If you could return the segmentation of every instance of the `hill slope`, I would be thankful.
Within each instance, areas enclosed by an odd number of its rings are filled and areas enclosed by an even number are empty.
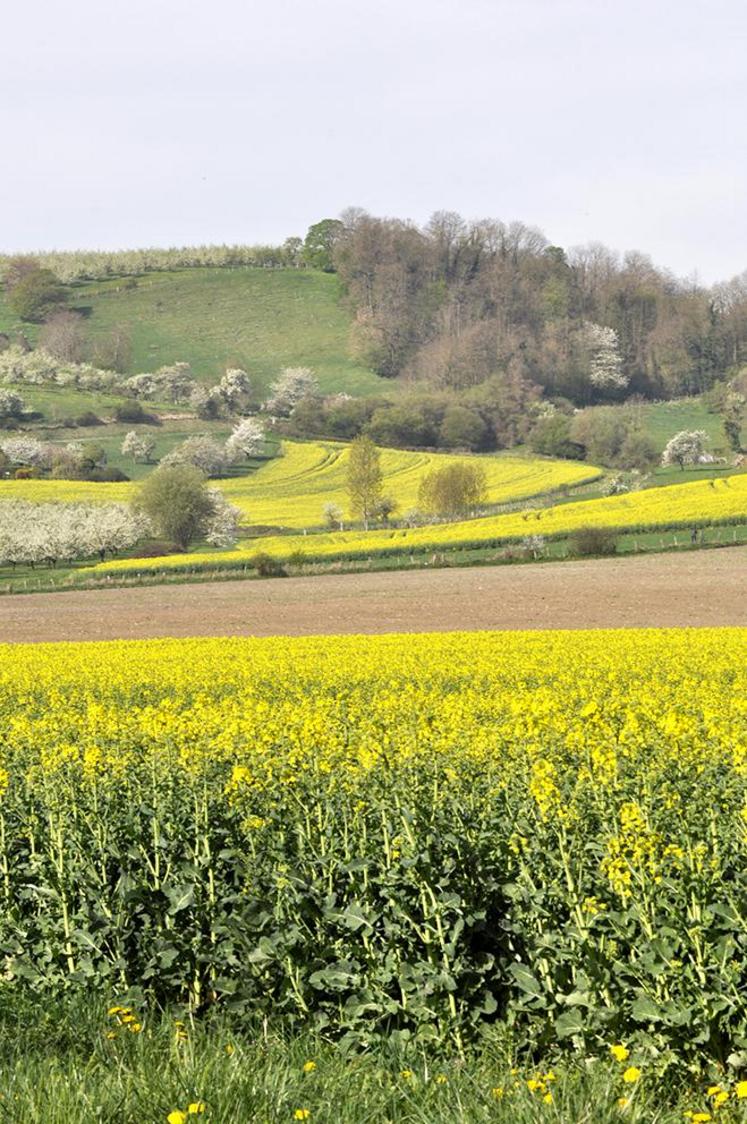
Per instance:
[[[131,372],[147,371],[179,360],[188,361],[199,378],[209,383],[229,365],[241,366],[255,376],[263,391],[283,366],[312,366],[324,391],[364,394],[392,388],[390,383],[349,359],[350,315],[339,301],[339,282],[335,276],[315,271],[249,268],[204,268],[151,274],[136,279],[86,283],[74,287],[71,304],[84,313],[90,339],[105,335],[116,325],[127,325],[132,337]],[[38,335],[37,327],[20,324],[0,295],[0,331],[22,330],[33,339]]]

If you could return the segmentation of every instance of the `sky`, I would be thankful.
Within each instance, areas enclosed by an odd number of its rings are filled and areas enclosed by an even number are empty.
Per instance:
[[[347,0],[80,0],[27,0],[5,7],[2,20],[3,62],[0,68],[0,251],[183,245],[202,243],[277,243],[350,206],[423,224],[435,210],[528,223],[565,248],[597,240],[619,251],[637,249],[678,275],[709,284],[747,270],[747,7],[742,0]]]

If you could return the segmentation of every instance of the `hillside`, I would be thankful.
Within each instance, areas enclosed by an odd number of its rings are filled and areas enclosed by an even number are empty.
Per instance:
[[[188,361],[199,378],[210,383],[229,365],[242,367],[253,375],[263,392],[283,366],[312,366],[325,393],[342,391],[356,395],[391,390],[391,384],[349,358],[350,315],[339,301],[339,280],[333,275],[311,270],[243,268],[198,268],[150,274],[134,279],[84,283],[73,286],[71,304],[84,314],[87,332],[92,342],[123,324],[131,333],[132,355],[128,373],[147,371],[178,361]],[[22,331],[33,341],[38,337],[39,327],[20,323],[0,294],[0,332]]]

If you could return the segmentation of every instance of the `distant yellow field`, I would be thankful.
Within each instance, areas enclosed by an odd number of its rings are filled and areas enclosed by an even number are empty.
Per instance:
[[[338,504],[347,519],[346,468],[349,447],[342,444],[284,441],[280,455],[251,475],[212,482],[242,511],[244,523],[302,529],[322,525],[324,504]],[[601,474],[597,467],[570,462],[525,458],[512,456],[486,456],[479,459],[487,475],[489,504],[523,499],[560,488],[593,480]],[[34,502],[127,502],[132,498],[136,485],[129,483],[98,483],[58,480],[2,480],[0,484],[0,499],[22,499]],[[395,499],[401,513],[416,505],[419,485],[424,474],[436,464],[440,465],[465,459],[457,456],[381,449],[385,492]]]
[[[96,568],[114,571],[235,563],[239,566],[259,550],[284,559],[300,549],[310,558],[361,557],[400,550],[446,549],[486,546],[503,541],[514,541],[528,535],[562,536],[582,527],[599,526],[624,531],[747,520],[747,477],[746,473],[726,478],[659,487],[627,494],[561,504],[548,508],[412,529],[338,532],[308,536],[269,536],[249,546],[228,552],[171,555],[146,561],[134,559],[113,560]]]
[[[218,485],[230,501],[243,510],[245,522],[294,528],[318,526],[323,523],[323,508],[326,503],[336,503],[348,517],[346,475],[349,447],[341,444],[286,442],[282,445],[282,455],[250,476],[220,481]],[[569,462],[508,456],[486,456],[479,458],[487,476],[488,502],[492,504],[524,499],[542,493],[592,480],[602,474],[593,466]],[[381,460],[384,477],[384,491],[395,499],[400,514],[416,506],[419,486],[424,474],[435,466],[465,460],[462,456],[381,449]]]

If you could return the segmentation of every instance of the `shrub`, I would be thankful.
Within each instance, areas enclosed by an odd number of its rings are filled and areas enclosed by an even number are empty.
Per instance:
[[[102,467],[95,467],[87,473],[86,479],[95,482],[126,482],[131,479],[126,473],[117,467],[107,465]]]
[[[103,420],[96,414],[92,411],[86,411],[74,418],[74,425],[78,427],[86,427],[99,426],[104,424]]]
[[[577,556],[582,557],[608,556],[616,554],[618,537],[615,531],[602,527],[589,526],[589,527],[580,528],[572,533],[569,539],[571,553]]]
[[[133,401],[131,402],[123,402],[116,407],[114,413],[114,417],[117,422],[135,423],[156,425],[160,425],[160,419],[144,410],[143,406],[139,402]]]
[[[251,563],[260,577],[283,577],[287,576],[286,572],[280,560],[264,552],[259,552],[251,558]]]

